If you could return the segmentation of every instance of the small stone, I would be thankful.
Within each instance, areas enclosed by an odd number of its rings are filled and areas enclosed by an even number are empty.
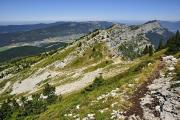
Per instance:
[[[114,92],[112,92],[111,95],[113,97],[115,97],[117,94]]]
[[[78,111],[80,109],[80,105],[77,105],[76,108]]]
[[[156,112],[157,111],[160,111],[160,106],[159,105],[155,107]]]
[[[101,113],[105,113],[103,112],[108,110],[108,108],[107,108],[103,109],[98,111]]]
[[[152,63],[148,63],[148,66],[152,65]]]
[[[168,70],[171,71],[175,70],[175,68],[173,67],[169,67]]]
[[[66,116],[71,117],[72,117],[72,114],[69,114]]]
[[[113,107],[117,104],[119,103],[117,102],[113,103],[112,102],[111,107]]]

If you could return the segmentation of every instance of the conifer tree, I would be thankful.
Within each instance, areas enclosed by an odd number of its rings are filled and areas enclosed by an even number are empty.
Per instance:
[[[152,56],[153,54],[153,48],[151,44],[149,47],[149,56]]]
[[[180,34],[178,30],[175,35],[176,36],[173,36],[170,38],[169,39],[167,42],[167,45],[166,45],[168,48],[168,52],[171,53],[175,53],[180,51]]]
[[[163,47],[163,45],[162,40],[160,40],[157,50],[161,50]]]
[[[146,45],[143,52],[144,55],[148,53],[149,49],[148,45]]]

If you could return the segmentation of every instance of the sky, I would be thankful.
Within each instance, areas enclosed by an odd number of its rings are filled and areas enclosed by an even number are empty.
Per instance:
[[[24,21],[28,22],[39,21],[85,21],[104,20],[109,21],[130,20],[155,20],[153,19],[160,20],[165,20],[176,21],[180,20],[180,0],[0,0],[0,22],[17,22]]]

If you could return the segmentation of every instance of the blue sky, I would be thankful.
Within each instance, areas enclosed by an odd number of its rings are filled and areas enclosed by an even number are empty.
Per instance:
[[[66,20],[71,21],[100,20],[150,20],[154,19],[165,20],[180,20],[180,0],[0,0],[0,22],[5,21],[59,21]]]

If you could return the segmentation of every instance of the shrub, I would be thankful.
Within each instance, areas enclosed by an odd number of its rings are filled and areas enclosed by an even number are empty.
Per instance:
[[[46,100],[48,104],[51,104],[55,102],[58,97],[55,95],[55,87],[50,85],[47,83],[45,86],[45,87],[43,91],[43,95],[47,96],[47,99]]]
[[[58,96],[54,95],[49,95],[46,100],[48,104],[52,104],[53,103],[57,100]]]
[[[45,86],[45,88],[43,90],[43,95],[46,96],[52,95],[55,94],[55,87],[51,86],[47,83]]]
[[[80,43],[79,41],[78,47],[81,47],[82,45],[81,41]]]
[[[38,93],[34,94],[32,96],[33,101],[34,100],[39,100],[40,96],[40,94]]]
[[[85,91],[91,91],[100,86],[103,84],[104,80],[102,77],[102,74],[100,77],[96,77],[92,84],[85,88]]]
[[[3,102],[0,109],[0,118],[1,120],[8,119],[11,117],[12,112],[12,108],[9,103],[8,100],[7,102]]]

